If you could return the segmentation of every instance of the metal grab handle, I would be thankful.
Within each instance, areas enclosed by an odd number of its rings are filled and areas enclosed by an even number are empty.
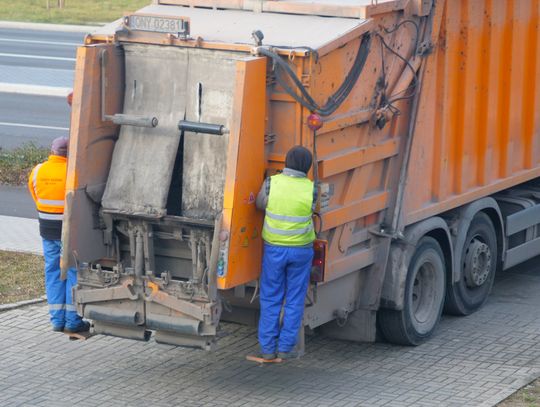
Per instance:
[[[207,123],[195,122],[184,120],[180,120],[178,124],[179,131],[186,131],[198,133],[201,133],[217,135],[221,135],[229,133],[229,130],[225,126],[221,125]]]
[[[158,124],[158,119],[155,117],[149,117],[133,115],[120,114],[116,114],[111,116],[106,114],[105,119],[109,120],[116,124],[121,125],[126,125],[140,127],[155,128]]]

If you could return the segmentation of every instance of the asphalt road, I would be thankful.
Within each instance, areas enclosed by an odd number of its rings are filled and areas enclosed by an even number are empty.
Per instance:
[[[11,149],[24,143],[31,142],[41,146],[49,146],[54,138],[62,136],[67,137],[69,133],[70,110],[65,98],[61,97],[40,96],[5,93],[0,93],[0,147],[4,149]]]
[[[84,33],[11,29],[1,28],[0,33],[0,82],[15,85],[27,85],[72,88],[76,48],[84,39]],[[31,141],[39,145],[48,146],[53,139],[60,136],[68,136],[69,120],[69,108],[64,97],[57,97],[38,95],[25,95],[0,92],[0,148],[9,149]]]
[[[84,38],[84,34],[78,33],[38,31],[34,30],[6,29],[0,29],[0,65],[4,65],[20,67],[45,68],[51,68],[70,71],[74,70],[75,64],[76,47],[81,44]]]
[[[37,212],[33,201],[29,192],[28,191],[26,186],[10,186],[0,185],[0,215],[37,219]]]

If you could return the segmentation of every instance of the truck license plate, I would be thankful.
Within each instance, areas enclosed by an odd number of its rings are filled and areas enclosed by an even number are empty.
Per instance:
[[[183,37],[187,37],[189,34],[189,19],[182,17],[177,18],[175,17],[167,17],[147,15],[132,15],[124,17],[124,24],[132,30],[176,34]]]

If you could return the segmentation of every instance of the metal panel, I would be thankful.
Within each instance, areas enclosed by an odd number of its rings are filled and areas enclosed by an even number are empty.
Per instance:
[[[223,207],[223,191],[225,180],[225,173],[227,166],[227,149],[229,141],[229,135],[214,135],[198,133],[184,132],[184,150],[182,184],[182,214],[187,217],[205,219],[214,219]],[[236,56],[228,52],[215,52],[195,49],[188,51],[189,57],[189,64],[187,68],[186,107],[185,120],[221,125],[230,130],[232,119],[232,111],[234,87]]]
[[[233,126],[231,130],[231,139],[229,149],[227,171],[224,191],[223,216],[223,228],[229,232],[228,272],[218,279],[218,287],[224,290],[259,278],[262,249],[262,212],[255,208],[255,198],[264,179],[264,130],[266,106],[266,58],[248,58],[237,62],[233,114]]]
[[[534,225],[540,223],[540,205],[537,205],[530,208],[521,211],[507,217],[506,220],[506,231],[505,229],[506,236],[509,236]]]
[[[190,8],[161,5],[149,5],[136,13],[188,17],[190,21],[191,36],[200,42],[219,43],[227,43],[229,49],[233,48],[233,44],[247,44],[251,46],[255,45],[252,35],[253,30],[261,30],[264,35],[263,44],[286,48],[293,47],[306,47],[317,49],[336,40],[366,23],[366,19],[326,18],[314,15],[298,15],[267,13],[252,13],[236,10],[213,10],[205,8]],[[117,21],[95,31],[93,35],[113,34],[121,22]]]
[[[78,48],[70,134],[70,146],[66,185],[66,203],[63,226],[63,247],[61,266],[63,272],[75,265],[75,260],[89,262],[107,256],[107,248],[103,241],[103,232],[97,225],[97,209],[108,174],[114,145],[117,138],[118,127],[112,123],[101,121],[101,79],[100,54],[106,51],[108,55],[108,68],[106,74],[109,92],[107,108],[110,114],[122,109],[124,74],[123,54],[122,49],[111,44],[104,45],[82,47]],[[99,192],[88,196],[87,191]]]
[[[337,2],[334,0],[209,0],[159,0],[158,4],[169,4],[182,5],[194,7],[207,7],[231,9],[236,9],[282,13],[301,14],[310,14],[323,16],[344,17],[363,18],[378,13],[382,13],[404,9],[405,0],[379,0],[375,2],[372,0],[341,0]]]
[[[540,36],[539,21],[540,2],[536,0],[507,1],[503,0],[437,1],[437,7],[443,7],[441,31],[432,35],[436,42],[434,51],[428,58],[415,133],[404,206],[405,224],[409,224],[539,176],[540,111],[538,107],[540,90],[539,40]]]
[[[137,45],[126,45],[126,87],[123,113],[133,115],[156,116],[160,122],[156,128],[144,128],[122,125],[119,139],[115,147],[109,176],[103,200],[103,208],[126,213],[159,216],[165,215],[168,192],[181,133],[177,129],[177,122],[184,117],[188,97],[186,80],[187,76],[188,52],[184,49]],[[155,81],[156,75],[160,76],[160,81]]]
[[[506,258],[503,269],[507,269],[516,265],[526,260],[534,257],[540,254],[540,238],[535,239],[521,245],[511,249],[506,252]]]

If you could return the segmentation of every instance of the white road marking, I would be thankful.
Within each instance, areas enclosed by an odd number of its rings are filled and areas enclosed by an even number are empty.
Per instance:
[[[6,38],[0,38],[0,42],[7,42],[28,43],[33,44],[54,45],[67,46],[71,47],[76,46],[80,46],[84,44],[80,43],[60,42],[50,41],[28,40],[24,39]]]
[[[18,54],[4,53],[0,53],[0,57],[24,58],[29,59],[38,59],[49,60],[70,61],[76,61],[76,59],[74,58],[61,57],[43,56],[38,55]]]
[[[0,122],[0,126],[22,127],[27,128],[45,129],[52,130],[69,131],[69,128],[60,127],[52,126],[35,125],[31,124],[14,123],[4,122]]]
[[[72,88],[64,87],[45,86],[24,84],[4,83],[0,83],[0,93],[11,93],[31,95],[51,96],[62,97],[66,97],[72,90]]]

